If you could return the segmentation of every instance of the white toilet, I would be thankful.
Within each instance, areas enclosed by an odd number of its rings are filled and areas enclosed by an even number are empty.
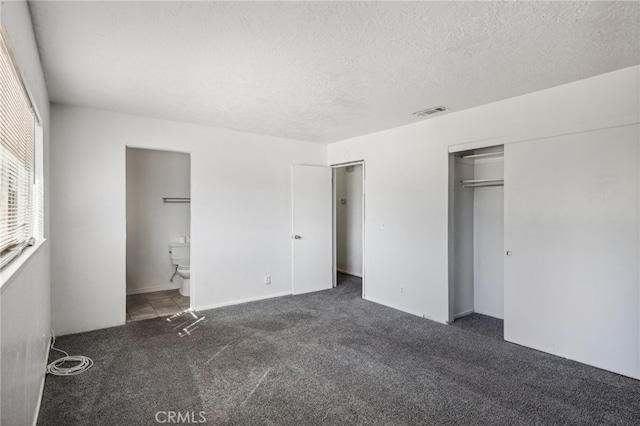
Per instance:
[[[177,273],[182,279],[182,284],[180,292],[183,296],[190,296],[190,243],[170,243],[170,252],[173,265],[177,265]]]

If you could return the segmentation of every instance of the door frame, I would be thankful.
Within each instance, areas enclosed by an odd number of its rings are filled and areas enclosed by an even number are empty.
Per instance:
[[[362,298],[364,299],[366,294],[365,289],[365,239],[366,217],[365,213],[366,191],[366,166],[364,160],[358,160],[340,163],[331,164],[332,172],[332,207],[333,236],[332,240],[333,254],[332,258],[333,268],[333,288],[337,287],[337,217],[336,188],[337,183],[336,176],[336,169],[350,166],[361,165],[362,167],[362,227],[361,231],[362,235],[362,245],[361,250],[362,254],[362,258],[361,262],[362,266]]]
[[[130,144],[125,144],[124,151],[125,186],[124,190],[125,204],[125,224],[124,228],[125,238],[124,250],[125,256],[125,269],[126,271],[127,236],[126,238],[128,216],[126,210],[126,196],[127,198],[126,183],[127,149],[131,148],[136,149],[152,151],[158,151],[183,154],[189,155],[189,180],[190,178],[189,191],[190,204],[189,221],[190,235],[194,235],[193,228],[194,218],[193,197],[193,187],[194,177],[193,156],[191,151],[188,151],[170,148]],[[193,247],[191,247],[190,266],[190,308],[194,308],[196,299],[196,291],[194,283],[194,269],[193,252]],[[127,291],[126,281],[125,279],[124,295],[126,301]],[[125,310],[125,322],[126,324],[126,308]]]

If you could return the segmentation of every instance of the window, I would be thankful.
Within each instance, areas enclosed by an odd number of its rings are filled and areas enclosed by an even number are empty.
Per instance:
[[[41,155],[42,145],[42,126],[10,51],[3,33],[0,33],[0,94],[0,270],[21,253],[23,248],[33,242],[35,238],[42,238],[42,165],[41,156],[36,160],[36,150]]]

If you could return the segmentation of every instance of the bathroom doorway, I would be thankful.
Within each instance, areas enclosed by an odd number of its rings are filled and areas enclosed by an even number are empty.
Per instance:
[[[190,307],[190,194],[190,153],[126,147],[126,322],[171,315]],[[171,244],[181,250],[180,260],[172,259]]]
[[[364,162],[333,165],[334,217],[334,287],[348,287],[353,292],[359,293],[365,298],[364,272]]]

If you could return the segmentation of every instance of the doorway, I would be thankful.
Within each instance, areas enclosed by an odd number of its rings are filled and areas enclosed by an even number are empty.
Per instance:
[[[473,314],[480,314],[502,320],[504,316],[504,263],[503,259],[504,197],[504,146],[494,146],[485,148],[462,151],[450,154],[450,196],[449,217],[450,223],[449,322]]]
[[[126,322],[171,315],[190,307],[191,284],[190,279],[190,215],[190,177],[191,171],[190,154],[186,153],[126,147]],[[181,253],[180,259],[176,260],[170,250]]]
[[[365,297],[364,274],[364,221],[365,185],[364,162],[353,162],[355,163],[342,164],[333,166],[333,243],[334,287],[349,286],[359,290],[363,298]]]

